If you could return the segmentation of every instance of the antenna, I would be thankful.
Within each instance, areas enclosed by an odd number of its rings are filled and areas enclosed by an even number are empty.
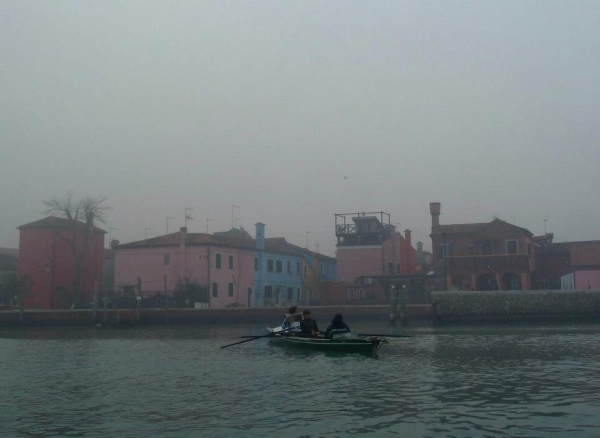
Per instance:
[[[194,209],[192,208],[185,208],[184,217],[185,215],[185,226],[187,229],[187,224],[188,220],[193,220],[193,217],[188,214],[188,211],[194,211]]]
[[[239,208],[239,206],[232,204],[231,207],[231,228],[234,228],[234,208]]]
[[[544,227],[544,234],[547,234],[546,227],[547,219],[543,219]]]

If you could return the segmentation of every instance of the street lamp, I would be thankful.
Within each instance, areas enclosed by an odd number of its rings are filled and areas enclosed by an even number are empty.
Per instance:
[[[442,252],[444,260],[444,290],[446,291],[448,290],[447,285],[447,257],[446,236],[446,227],[442,228],[443,244],[443,250]]]

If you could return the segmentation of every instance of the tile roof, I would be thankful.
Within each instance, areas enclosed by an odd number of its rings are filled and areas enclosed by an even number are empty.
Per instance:
[[[71,220],[65,218],[53,216],[48,216],[46,218],[19,226],[17,229],[22,230],[22,229],[45,228],[50,228],[71,229],[72,224]],[[78,220],[76,222],[76,226],[79,230],[85,227],[85,223]],[[94,227],[95,231],[106,233],[107,232],[97,227]]]
[[[579,243],[572,246],[571,251],[571,265],[575,267],[578,266],[600,266],[600,243],[593,243],[583,244]]]
[[[233,229],[225,232],[217,232],[213,234],[201,233],[186,233],[186,245],[217,245],[236,248],[252,250],[256,249],[256,241],[244,230]],[[133,242],[118,245],[115,249],[122,249],[143,248],[161,246],[180,246],[180,232],[175,232],[170,234]],[[288,243],[283,237],[265,238],[265,250],[271,252],[292,255],[298,255],[298,253],[290,248]]]
[[[492,227],[495,225],[501,225],[510,227],[518,229],[527,234],[533,236],[533,234],[528,230],[497,218],[490,222],[484,223],[447,224],[440,224],[440,234],[442,229],[445,229],[446,234],[467,234],[480,232],[484,232],[488,228]]]

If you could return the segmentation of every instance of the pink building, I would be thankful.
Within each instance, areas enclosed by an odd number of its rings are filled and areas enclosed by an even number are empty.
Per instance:
[[[136,293],[139,280],[142,295],[148,297],[164,292],[165,288],[171,293],[177,285],[184,282],[195,283],[207,290],[207,305],[212,308],[222,308],[233,306],[247,307],[252,293],[254,277],[254,257],[255,243],[251,236],[244,230],[233,229],[227,232],[210,234],[198,233],[187,233],[187,229],[182,227],[179,232],[127,244],[118,245],[115,249],[115,279],[114,290],[118,293]]]
[[[338,280],[352,285],[358,277],[402,276],[413,275],[417,270],[417,262],[416,251],[411,245],[411,230],[406,230],[404,236],[396,232],[396,228],[389,223],[389,214],[380,212],[376,213],[365,213],[343,214],[336,215],[336,233],[338,240],[336,253],[338,274]]]

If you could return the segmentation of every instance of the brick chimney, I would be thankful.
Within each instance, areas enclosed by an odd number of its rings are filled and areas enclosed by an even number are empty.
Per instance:
[[[403,232],[405,233],[404,237],[406,242],[409,247],[411,246],[411,230],[407,229]]]
[[[255,224],[256,230],[256,248],[259,250],[264,250],[265,248],[265,224],[259,222]]]
[[[439,217],[441,213],[441,203],[437,202],[431,202],[430,205],[430,213],[432,217],[432,232],[434,232],[438,230],[440,226],[439,219]]]

